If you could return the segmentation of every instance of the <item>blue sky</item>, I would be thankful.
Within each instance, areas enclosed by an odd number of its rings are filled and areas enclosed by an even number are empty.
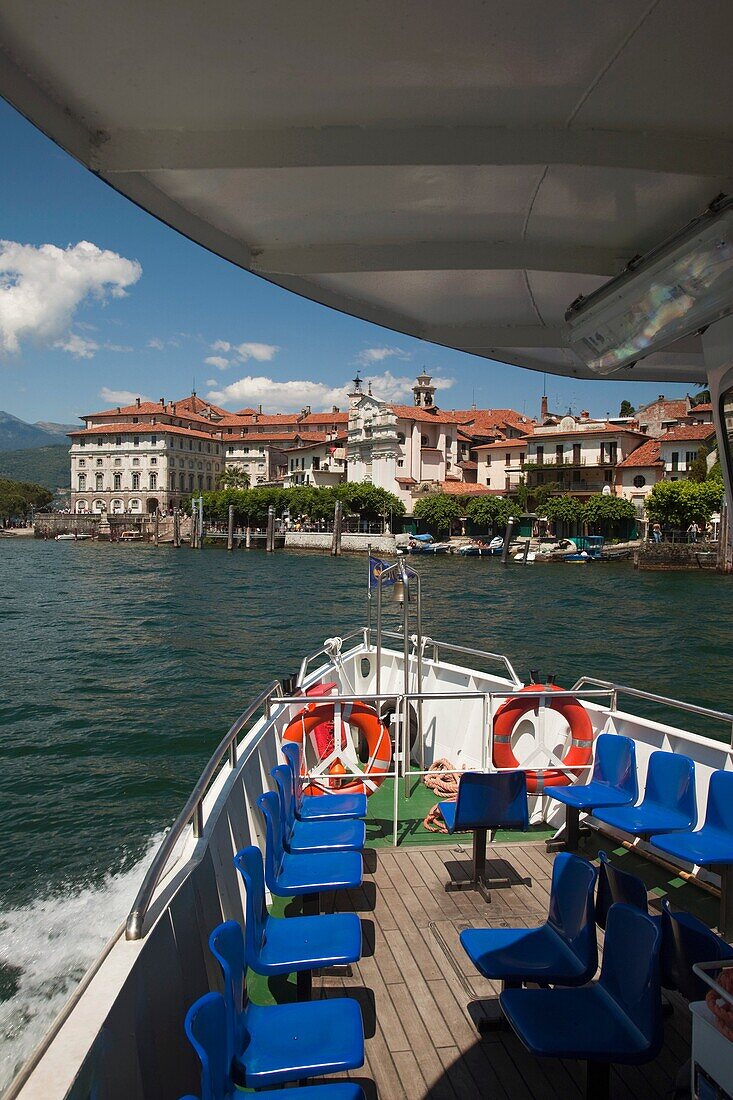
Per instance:
[[[510,407],[537,416],[543,382],[539,374],[436,347],[342,315],[294,296],[213,256],[156,221],[85,170],[0,99],[0,147],[5,151],[0,218],[0,238],[6,242],[0,254],[0,409],[30,421],[47,420],[73,423],[77,416],[140,394],[152,399],[180,397],[191,391],[194,377],[198,394],[217,393],[230,409],[262,403],[274,411],[343,402],[342,389],[359,366],[363,375],[375,377],[375,391],[394,400],[409,400],[406,391],[415,374],[424,367],[443,382],[437,399],[443,408]],[[616,411],[623,396],[637,404],[655,397],[662,389],[669,396],[686,392],[687,386],[576,381],[548,375],[547,389],[552,409],[588,408],[593,415]]]

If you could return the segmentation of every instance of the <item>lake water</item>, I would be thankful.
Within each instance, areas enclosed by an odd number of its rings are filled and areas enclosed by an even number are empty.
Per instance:
[[[180,808],[214,747],[253,694],[272,678],[296,671],[302,656],[330,636],[364,623],[365,559],[311,554],[174,550],[146,545],[0,541],[1,691],[3,845],[0,866],[0,1088],[48,1025],[76,980],[126,914],[152,847]],[[506,653],[523,679],[534,666],[567,686],[586,673],[730,711],[733,700],[733,587],[731,579],[710,573],[636,573],[627,565],[501,567],[497,559],[412,559],[423,576],[425,633],[444,640]],[[726,730],[697,725],[695,729],[726,736]]]

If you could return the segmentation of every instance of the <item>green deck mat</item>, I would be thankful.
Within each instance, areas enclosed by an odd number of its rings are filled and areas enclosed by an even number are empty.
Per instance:
[[[410,793],[406,796],[404,780],[399,780],[398,823],[398,845],[418,845],[455,844],[457,839],[470,841],[471,833],[452,834],[432,833],[424,827],[423,820],[433,805],[442,799],[423,784],[419,777],[411,779]],[[367,836],[367,847],[380,847],[393,845],[394,819],[394,779],[387,779],[368,799]],[[540,840],[552,837],[554,830],[545,826],[532,826],[528,832],[501,830],[495,834],[495,843],[507,843],[517,841]]]

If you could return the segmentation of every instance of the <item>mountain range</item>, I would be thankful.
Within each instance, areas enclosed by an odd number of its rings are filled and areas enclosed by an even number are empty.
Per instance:
[[[66,437],[67,431],[74,430],[75,426],[41,421],[32,424],[24,421],[4,411],[0,411],[0,451],[11,451],[64,444],[68,447],[69,443]]]

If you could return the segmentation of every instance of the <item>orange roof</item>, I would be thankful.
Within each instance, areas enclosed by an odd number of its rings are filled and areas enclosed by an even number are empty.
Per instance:
[[[504,450],[509,449],[526,447],[529,441],[527,437],[513,439],[501,439],[488,444],[480,444],[475,446],[473,450],[480,451],[491,449]]]
[[[627,457],[617,464],[617,468],[630,468],[645,467],[655,465],[661,465],[659,446],[659,439],[650,439],[643,443]]]
[[[218,427],[218,423],[191,411],[179,402],[175,402],[164,405],[152,402],[142,402],[139,406],[135,404],[122,407],[115,407],[91,414],[86,414],[81,418],[86,420],[91,419],[125,417],[144,415],[158,417],[163,416],[176,417],[196,424],[205,425],[212,430]]]
[[[690,408],[690,414],[693,415],[699,412],[712,413],[712,406],[710,402],[702,402]]]
[[[492,434],[510,428],[528,435],[533,431],[535,422],[530,418],[511,409],[478,409],[476,410],[460,410],[453,413],[454,417],[467,429],[476,434]]]
[[[416,485],[417,481],[411,477],[398,477],[394,480],[399,484],[405,486],[409,486]]]
[[[325,444],[331,444],[335,447],[343,446],[347,439],[346,433],[328,437],[328,435],[319,433],[308,433],[302,435],[298,434],[297,439],[302,441],[292,448],[286,449],[289,451],[301,451],[322,446]]]
[[[715,429],[713,424],[690,424],[673,428],[659,437],[659,443],[690,440],[691,441],[701,441],[709,438],[715,435]]]
[[[338,412],[311,413],[300,419],[300,424],[347,424],[349,416],[348,412]]]
[[[492,492],[486,486],[475,483],[460,481],[447,480],[440,483],[441,489],[444,493],[451,495],[488,495]]]
[[[388,408],[392,410],[399,419],[413,420],[417,422],[428,423],[455,424],[456,422],[454,415],[435,408],[427,409],[416,406],[388,404]]]
[[[156,424],[144,423],[140,424],[124,423],[116,423],[76,430],[67,434],[71,437],[84,436],[115,435],[131,435],[152,434],[161,435],[172,434],[201,439],[211,442],[219,443],[219,439],[210,433],[173,425],[160,423]]]
[[[183,399],[176,402],[177,408],[184,408],[189,410],[194,413],[203,416],[208,421],[207,410],[211,410],[215,414],[220,417],[224,417],[229,415],[226,410],[210,402],[202,400],[197,395],[193,394]]]
[[[596,425],[563,430],[557,428],[547,432],[535,432],[532,436],[532,441],[541,446],[544,440],[552,440],[559,437],[579,436],[584,437],[592,434],[609,433],[634,435],[643,438],[648,438],[646,432],[609,422],[605,422]]]

